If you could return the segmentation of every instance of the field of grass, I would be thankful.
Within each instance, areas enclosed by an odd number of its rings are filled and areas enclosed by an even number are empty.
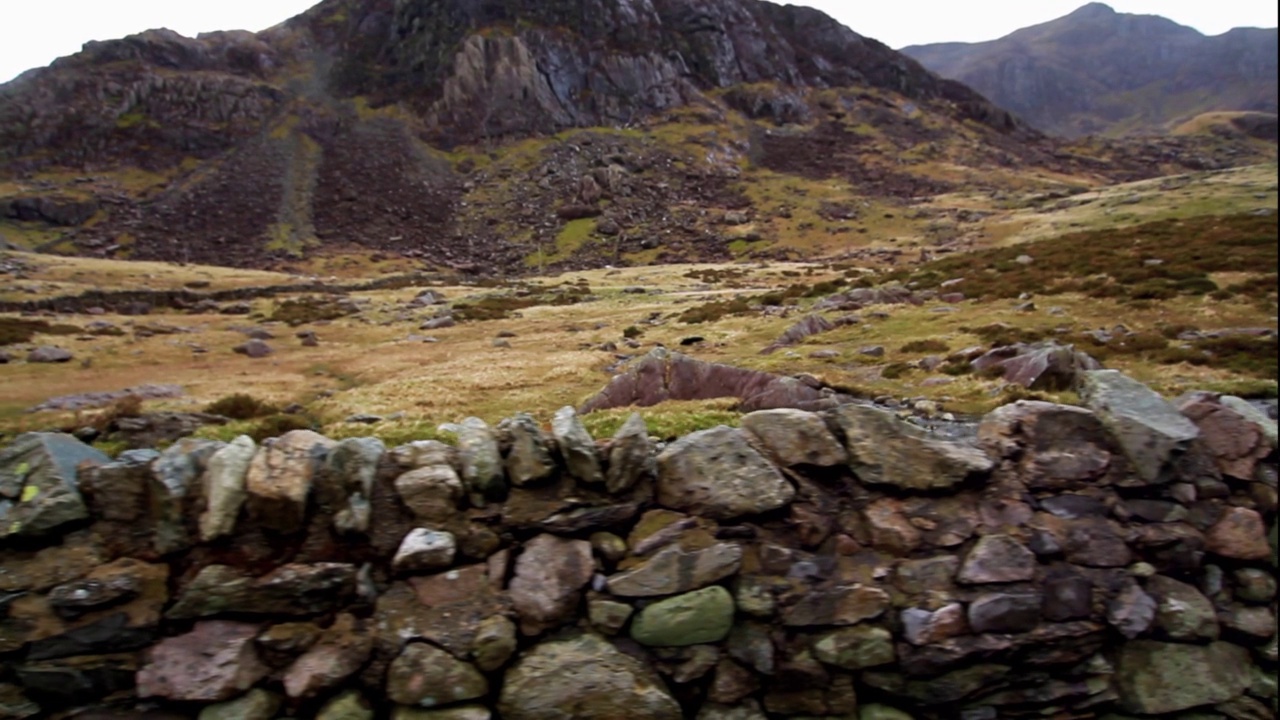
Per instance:
[[[962,255],[922,267],[901,279],[925,286],[950,273],[997,266],[1006,270],[961,303],[866,308],[862,321],[768,356],[758,353],[851,271],[846,264],[753,263],[728,266],[662,266],[579,272],[534,280],[509,290],[458,285],[435,288],[457,305],[503,310],[451,328],[423,332],[416,327],[432,311],[404,309],[420,288],[356,293],[360,314],[296,327],[270,320],[290,299],[255,300],[251,318],[164,313],[143,318],[105,317],[127,333],[83,339],[77,330],[90,319],[79,315],[44,318],[50,329],[30,335],[31,344],[56,344],[74,351],[78,360],[61,366],[14,362],[0,368],[0,432],[67,426],[88,422],[94,412],[29,414],[25,410],[53,396],[163,382],[183,385],[185,397],[146,402],[146,410],[200,410],[228,395],[242,393],[279,407],[297,403],[306,408],[299,421],[338,436],[372,433],[394,441],[438,436],[437,426],[474,415],[491,422],[524,410],[547,422],[557,407],[579,404],[606,384],[620,352],[636,356],[661,343],[705,360],[782,373],[808,373],[859,395],[933,400],[949,411],[977,414],[1020,395],[993,379],[942,368],[931,372],[917,366],[920,360],[1003,341],[1060,337],[1172,396],[1197,387],[1261,395],[1275,395],[1275,336],[1237,347],[1214,346],[1220,361],[1205,361],[1170,338],[1182,330],[1275,326],[1274,275],[1253,270],[1275,268],[1275,243],[1243,243],[1245,255],[1211,251],[1237,234],[1195,233],[1207,271],[1222,288],[1242,287],[1231,294],[1177,292],[1156,302],[1078,288],[1050,295],[1035,292],[1036,311],[1019,310],[1012,290],[1070,275],[1080,253],[1064,240],[1034,245],[1035,263],[1004,266],[1005,249]],[[137,273],[151,273],[153,281],[179,285],[197,277],[223,287],[289,280],[288,276],[189,267],[183,268],[41,257],[29,282],[60,289],[90,262],[98,285],[138,283]],[[674,436],[700,427],[737,422],[732,402],[723,400],[646,409],[654,433]],[[274,355],[257,361],[232,353],[247,325],[275,332]],[[1122,323],[1139,335],[1138,348],[1091,345],[1086,332]],[[1167,266],[1172,273],[1197,260],[1192,247],[1178,245],[1176,227],[1165,237]],[[215,436],[282,428],[277,415],[206,431]],[[689,312],[715,301],[740,309],[691,324]],[[627,414],[613,411],[590,417],[589,427],[607,435]],[[126,331],[143,322],[178,326],[184,332],[144,337]],[[786,317],[751,306],[771,294],[788,309]],[[321,339],[319,347],[304,347],[292,336],[297,329],[313,329]],[[371,426],[345,422],[358,412],[389,418]],[[1142,248],[1121,233],[1114,243],[1145,258]],[[863,355],[861,347],[884,346],[883,357]],[[680,341],[695,334],[705,341],[686,349]],[[583,292],[562,303],[566,288]],[[638,349],[625,347],[626,337],[637,337]],[[635,285],[649,290],[644,294],[622,292]],[[835,352],[834,357],[811,358],[819,350]],[[1072,394],[1047,396],[1070,403]]]

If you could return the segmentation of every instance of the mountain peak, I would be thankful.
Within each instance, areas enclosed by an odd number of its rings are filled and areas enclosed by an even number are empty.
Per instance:
[[[1117,16],[1118,14],[1112,7],[1104,3],[1096,2],[1092,2],[1082,6],[1067,16],[1068,17],[1080,19],[1104,19]]]
[[[1016,31],[998,40],[974,44],[954,43],[909,47],[906,52],[935,72],[970,86],[1043,131],[1071,136],[1105,133],[1146,133],[1166,131],[1204,111],[1277,111],[1277,33],[1275,29],[1210,36],[1161,16],[1119,13],[1103,3],[1090,3],[1063,17]]]

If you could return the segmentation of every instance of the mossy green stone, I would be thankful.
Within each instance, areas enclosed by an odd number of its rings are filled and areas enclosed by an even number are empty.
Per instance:
[[[727,636],[732,626],[734,613],[734,602],[729,592],[719,585],[672,597],[650,605],[640,612],[632,623],[631,636],[635,641],[647,646],[664,647],[687,646],[718,642]]]
[[[885,705],[872,704],[862,706],[859,711],[858,720],[914,720],[913,716],[905,712]]]

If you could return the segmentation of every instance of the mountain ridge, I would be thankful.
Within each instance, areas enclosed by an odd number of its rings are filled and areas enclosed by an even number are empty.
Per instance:
[[[221,31],[188,38],[163,29],[96,44],[0,87],[0,233],[21,238],[20,246],[70,253],[253,266],[296,260],[321,251],[385,252],[438,265],[518,272],[531,267],[726,259],[791,252],[788,245],[830,246],[822,234],[854,231],[825,225],[863,205],[896,220],[896,207],[963,185],[995,191],[1004,185],[1060,184],[1066,176],[1115,182],[1174,169],[1224,167],[1252,155],[1249,147],[1190,139],[1121,147],[1070,147],[1051,140],[963,84],[948,80],[815,10],[752,0],[585,0],[465,2],[326,0],[264,32]],[[721,223],[723,213],[745,214],[745,222]]]
[[[1061,18],[1015,31],[999,39],[978,43],[945,43],[909,46],[900,50],[942,75],[965,83],[1042,131],[1069,137],[1099,133],[1115,135],[1166,131],[1198,114],[1213,111],[1277,111],[1276,28],[1236,28],[1212,37],[1161,16],[1118,13],[1103,3],[1090,3]]]

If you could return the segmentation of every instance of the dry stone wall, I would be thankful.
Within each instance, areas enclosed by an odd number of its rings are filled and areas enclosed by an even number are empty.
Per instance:
[[[333,440],[301,430],[264,443],[183,440],[162,451],[128,451],[113,460],[63,434],[24,434],[0,454],[0,717],[452,720],[858,718],[862,720],[1040,718],[1274,718],[1276,705],[1276,423],[1238,399],[1201,393],[1170,403],[1117,371],[1087,373],[1080,407],[1021,401],[987,415],[972,443],[944,439],[878,409],[851,405],[823,413],[773,409],[663,445],[651,438],[637,415],[609,439],[592,439],[570,408],[545,425],[522,415],[492,427],[472,419],[459,426],[456,447],[428,440],[388,449],[375,439]]]

